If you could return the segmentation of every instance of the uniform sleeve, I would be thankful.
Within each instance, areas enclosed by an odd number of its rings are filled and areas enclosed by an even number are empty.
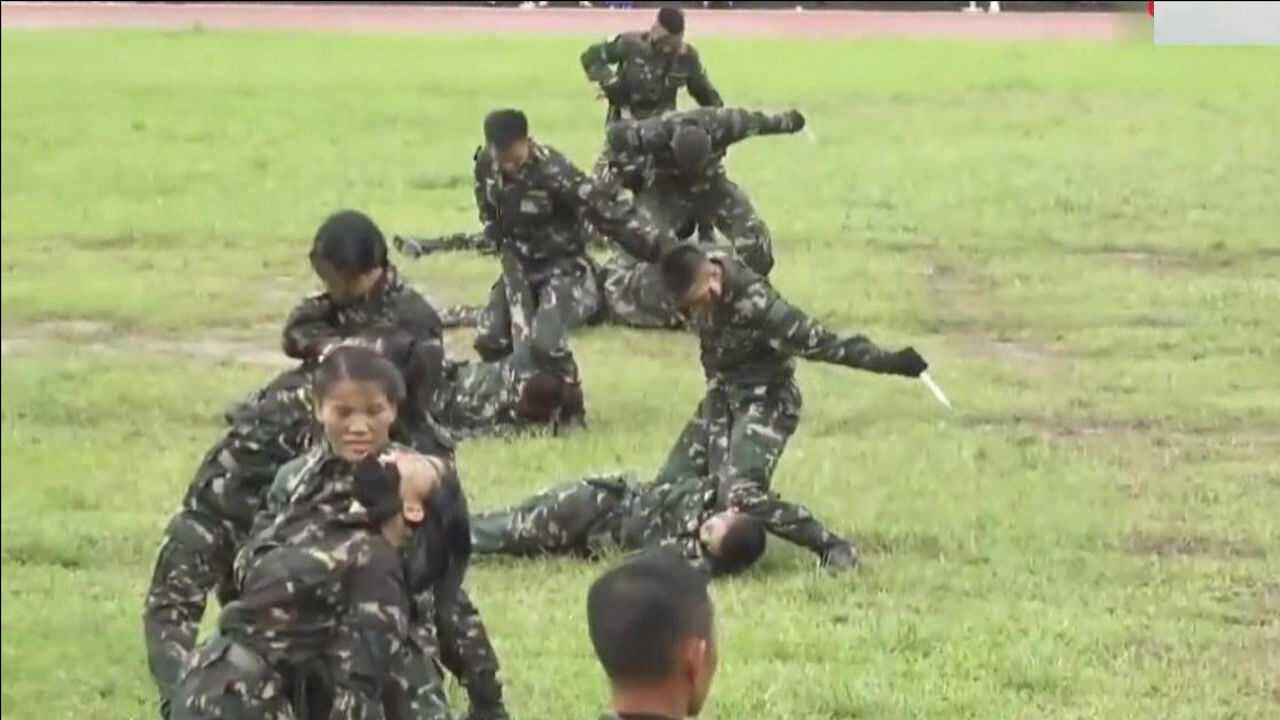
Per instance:
[[[288,506],[291,493],[302,474],[302,470],[306,462],[306,456],[291,461],[280,467],[271,486],[266,493],[263,504],[254,518],[251,536],[256,536],[272,525],[275,520]]]
[[[308,360],[318,356],[327,344],[338,339],[338,334],[331,323],[332,305],[326,295],[318,295],[305,300],[291,311],[286,321],[283,333],[283,350],[286,356],[300,360]]]
[[[621,62],[624,58],[622,44],[619,36],[615,36],[609,40],[589,46],[582,54],[580,60],[585,73],[588,80],[604,86],[617,80],[613,66]]]
[[[657,262],[665,250],[675,244],[674,234],[661,229],[641,216],[632,203],[594,182],[566,160],[554,171],[551,190],[563,203],[588,220],[606,237],[637,258],[651,262]]]
[[[486,191],[487,176],[491,169],[483,148],[478,148],[473,158],[474,162],[474,181],[473,188],[479,219],[484,227],[484,233],[487,237],[496,238],[496,230],[498,222],[498,215],[497,208],[489,201]]]
[[[725,147],[756,135],[770,135],[797,132],[792,126],[790,117],[786,113],[773,114],[739,108],[719,108],[715,113],[715,133],[720,147]]]
[[[332,653],[335,663],[334,715],[349,720],[383,720],[383,687],[393,669],[393,661],[402,651],[408,632],[408,601],[400,555],[378,538],[371,541],[376,547],[370,554],[357,553],[347,576],[347,610],[334,642]]]
[[[805,506],[785,501],[777,495],[767,491],[756,482],[741,482],[732,486],[729,492],[728,506],[754,517],[764,524],[769,533],[819,554],[841,539],[825,528]]]
[[[718,91],[712,83],[696,51],[690,50],[691,56],[691,69],[687,82],[687,87],[690,94],[701,107],[723,107],[724,103]]]
[[[757,281],[751,292],[764,293],[764,299],[750,303],[759,309],[755,319],[771,346],[786,353],[809,360],[840,365],[873,372],[884,372],[883,367],[890,354],[863,335],[839,337],[789,303],[762,281]]]

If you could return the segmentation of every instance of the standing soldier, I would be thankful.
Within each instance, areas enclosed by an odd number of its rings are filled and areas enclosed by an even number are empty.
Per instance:
[[[484,121],[485,145],[475,153],[475,197],[485,232],[500,249],[502,276],[494,285],[474,346],[483,359],[491,361],[507,356],[526,333],[535,359],[542,367],[551,368],[573,384],[579,382],[577,367],[567,343],[568,332],[596,317],[601,305],[594,265],[587,254],[583,220],[634,255],[655,263],[663,249],[674,245],[674,234],[664,234],[643,220],[631,204],[600,187],[555,149],[530,138],[527,117],[517,109],[491,111]]]
[[[802,397],[795,380],[795,356],[882,374],[917,377],[927,369],[927,363],[912,347],[890,353],[862,335],[839,337],[787,302],[768,282],[725,251],[705,252],[695,245],[683,245],[666,254],[661,264],[662,280],[700,338],[702,360],[708,391],[671,450],[658,482],[676,482],[691,475],[712,475],[719,483],[718,501],[762,519],[772,533],[815,551],[824,567],[845,568],[856,563],[855,551],[849,543],[825,544],[774,520],[779,500],[770,492],[772,475],[787,442],[799,425]]]
[[[719,107],[724,104],[718,92],[711,83],[694,47],[684,40],[685,17],[679,8],[666,7],[659,10],[655,24],[646,32],[622,33],[605,42],[593,45],[582,53],[581,62],[588,79],[599,85],[601,94],[609,103],[605,124],[624,119],[644,119],[675,110],[677,92],[684,86],[699,105],[705,107]]]

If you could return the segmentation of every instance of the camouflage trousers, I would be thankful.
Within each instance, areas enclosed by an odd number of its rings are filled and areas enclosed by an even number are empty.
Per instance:
[[[464,590],[460,589],[456,598],[446,601],[437,599],[429,592],[415,599],[415,618],[409,629],[409,637],[385,695],[387,720],[448,720],[450,715],[441,666],[460,680],[468,695],[471,720],[505,720],[508,716],[504,706],[497,656],[478,611]]]
[[[195,480],[182,509],[169,521],[155,564],[144,607],[144,632],[150,672],[162,694],[162,702],[167,699],[182,672],[187,656],[194,647],[198,630],[205,611],[208,596],[216,590],[221,604],[226,602],[235,594],[232,570],[236,551],[249,531],[244,518],[236,519],[217,509],[239,505],[247,508],[249,519],[260,500],[262,490],[236,476],[225,461],[224,446],[218,446],[208,454],[197,471]],[[217,503],[203,502],[202,497],[217,496]]]
[[[637,260],[619,251],[601,268],[604,312],[604,320],[610,324],[647,329],[676,329],[684,326],[684,322],[664,290],[657,265]],[[486,309],[481,306],[455,305],[443,308],[440,314],[446,328],[479,327]]]
[[[571,331],[595,321],[601,312],[601,295],[595,268],[590,260],[586,256],[558,261],[548,269],[527,277],[532,306],[526,309],[510,307],[505,274],[493,285],[487,305],[479,318],[475,349],[484,361],[494,361],[511,354],[516,341],[523,335],[516,327],[528,328],[527,336],[535,359],[542,367],[554,368],[568,378],[577,380],[577,367],[569,347],[568,336]]]
[[[640,191],[635,200],[637,208],[659,227],[668,229],[682,236],[690,234],[695,223],[699,227],[700,241],[708,241],[706,226],[711,225],[724,236],[740,259],[757,273],[767,276],[774,265],[772,240],[769,228],[759,216],[746,193],[735,183],[721,173],[691,189],[677,184],[658,182]]]
[[[472,551],[478,554],[502,554],[519,556],[554,555],[595,555],[616,544],[624,508],[634,494],[627,482],[634,477],[626,473],[613,473],[592,476],[544,490],[517,505],[471,517]]]
[[[291,701],[291,695],[283,677],[254,651],[224,637],[216,637],[192,652],[185,670],[175,685],[170,720],[295,720],[296,716]]]
[[[798,385],[789,381],[769,385],[739,386],[709,385],[707,393],[676,441],[658,475],[657,483],[672,482],[692,476],[714,477],[718,486],[717,503],[720,508],[731,507],[758,517],[772,534],[820,554],[841,540],[824,528],[804,506],[782,501],[772,490],[772,476],[789,439],[798,427],[803,401]]]

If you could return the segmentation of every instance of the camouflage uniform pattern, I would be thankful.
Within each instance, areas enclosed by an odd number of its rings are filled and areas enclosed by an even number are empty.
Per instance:
[[[670,297],[663,289],[657,264],[641,262],[622,253],[615,253],[600,270],[604,322],[616,325],[646,329],[675,329],[683,326],[683,321]],[[442,308],[439,313],[445,328],[480,327],[484,318],[485,306],[465,305],[455,305]]]
[[[461,588],[456,598],[436,598],[428,590],[412,597],[412,618],[408,641],[396,664],[401,671],[395,686],[401,691],[393,703],[407,708],[408,717],[419,719],[448,717],[442,679],[434,661],[437,649],[441,661],[466,687],[472,706],[472,718],[505,719],[497,656],[476,607]],[[254,527],[254,539],[236,556],[236,575],[243,576],[259,545],[306,544],[329,518],[350,516],[361,511],[354,498],[352,465],[334,454],[323,440],[305,454],[281,468]],[[452,459],[448,459],[450,472],[456,472]],[[394,443],[390,449],[405,449]]]
[[[701,525],[722,509],[717,482],[704,474],[675,477],[672,468],[664,468],[655,483],[637,484],[634,473],[622,472],[592,474],[578,481],[550,487],[512,507],[472,517],[473,552],[481,554],[500,554],[520,556],[561,555],[600,556],[611,550],[635,551],[651,547],[664,547],[679,553],[695,566],[709,572],[713,564],[700,540]],[[825,547],[841,540],[822,529],[807,508],[770,497],[771,526],[797,529],[789,534],[810,533]]]
[[[594,265],[587,253],[588,225],[638,258],[656,262],[664,248],[674,245],[674,237],[645,222],[630,203],[594,183],[557,150],[530,140],[530,158],[515,177],[505,176],[489,148],[476,149],[474,196],[486,235],[500,239],[502,277],[493,287],[476,342],[476,349],[485,360],[496,360],[511,352],[526,332],[539,361],[576,381],[577,370],[567,343],[568,331],[595,318],[600,309],[599,288]]]
[[[407,633],[408,602],[401,554],[367,524],[367,516],[340,517],[310,534],[311,542],[301,545],[258,545],[241,584],[242,596],[222,611],[217,638],[194,652],[174,695],[173,716],[176,720],[215,718],[293,718],[288,698],[309,672],[322,665],[333,686],[332,710],[326,717],[350,720],[377,720],[383,718],[383,683],[393,674],[393,659],[401,655]],[[303,718],[317,713],[299,712]]]
[[[144,627],[149,667],[165,701],[194,645],[209,594],[217,590],[222,604],[235,595],[231,575],[234,554],[248,536],[255,514],[278,468],[304,451],[309,441],[312,419],[310,395],[304,388],[278,392],[239,413],[224,436],[204,457],[178,511],[167,526],[145,602]]]
[[[759,274],[768,275],[774,264],[771,233],[744,191],[728,178],[723,161],[731,145],[754,136],[793,133],[800,129],[790,113],[770,114],[737,108],[701,108],[643,120],[616,122],[607,129],[607,147],[609,171],[617,184],[636,189],[635,204],[648,220],[664,230],[676,231],[693,223],[712,226],[723,235],[746,264]],[[712,156],[703,170],[695,176],[684,175],[679,170],[671,153],[671,139],[681,126],[699,126],[710,136]]]
[[[798,426],[804,399],[794,381],[795,357],[875,372],[885,372],[892,355],[861,335],[840,338],[785,300],[768,282],[723,250],[707,253],[723,269],[722,292],[718,303],[687,318],[692,329],[700,335],[702,365],[708,382],[708,391],[679,437],[659,475],[659,482],[673,482],[691,474],[716,477],[720,503],[760,517],[771,533],[822,554],[835,539],[808,512],[796,513],[771,492],[772,475],[789,439]]]
[[[518,435],[536,428],[537,424],[520,416],[516,409],[526,382],[544,370],[536,363],[527,345],[521,345],[507,357],[494,362],[453,362],[446,370],[441,390],[437,394],[432,413],[454,438],[459,440],[483,437]]]
[[[620,119],[644,119],[675,110],[678,91],[684,87],[701,107],[721,107],[724,101],[710,80],[695,47],[687,42],[675,53],[664,54],[655,48],[647,32],[620,33],[603,42],[590,46],[581,55],[581,64],[588,79],[600,85],[612,96],[605,122],[614,122]]]

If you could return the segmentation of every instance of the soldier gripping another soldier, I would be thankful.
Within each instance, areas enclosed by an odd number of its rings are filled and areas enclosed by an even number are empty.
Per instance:
[[[919,377],[929,366],[913,348],[889,352],[861,335],[838,337],[785,300],[767,279],[775,264],[772,233],[723,166],[729,146],[753,136],[801,132],[807,119],[796,109],[777,114],[726,107],[694,47],[684,40],[685,15],[663,7],[649,31],[620,34],[581,53],[582,68],[608,102],[604,149],[589,176],[556,149],[535,139],[521,110],[498,108],[483,118],[484,143],[473,155],[474,198],[483,230],[434,243],[396,236],[396,247],[409,256],[469,248],[497,257],[499,272],[483,308],[454,307],[442,316],[398,274],[377,226],[360,212],[337,212],[319,228],[309,260],[326,290],[291,311],[284,330],[283,352],[300,363],[233,407],[226,434],[207,454],[165,535],[147,597],[144,626],[151,671],[160,690],[162,715],[175,720],[253,719],[448,720],[441,665],[460,679],[471,701],[469,720],[506,720],[496,652],[462,584],[472,554],[603,556],[612,551],[641,553],[593,584],[588,603],[590,637],[614,691],[612,719],[646,717],[638,708],[664,707],[664,718],[698,714],[717,666],[706,578],[745,572],[764,555],[768,533],[815,552],[821,567],[850,570],[859,562],[855,545],[773,490],[773,473],[802,413],[794,357],[905,377]],[[651,328],[686,328],[699,335],[706,392],[651,483],[617,471],[550,487],[507,509],[471,514],[453,455],[458,440],[587,423],[580,371],[568,338],[574,329],[601,322]],[[443,328],[475,324],[477,360],[453,361],[445,356]],[[197,646],[195,636],[210,593],[223,605],[216,634]],[[603,237],[614,253],[602,266],[587,250]],[[683,87],[700,107],[678,112],[676,98]],[[659,639],[649,622],[669,625]]]

